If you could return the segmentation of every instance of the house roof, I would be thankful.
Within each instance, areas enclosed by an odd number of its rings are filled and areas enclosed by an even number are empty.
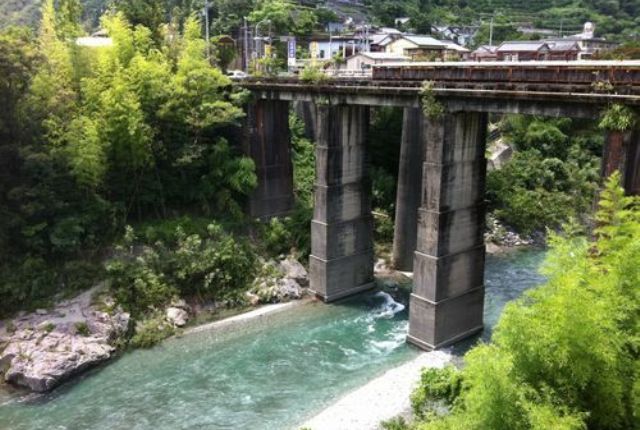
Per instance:
[[[577,50],[581,50],[576,41],[567,41],[561,40],[563,41],[551,41],[545,42],[551,51],[562,51]]]
[[[548,45],[542,41],[506,41],[497,47],[496,52],[536,52],[545,49],[549,49]]]
[[[491,45],[480,45],[477,49],[472,52],[477,53],[482,53],[495,54],[497,49],[497,46]]]
[[[459,52],[470,52],[469,49],[463,47],[455,43],[451,42],[443,42],[446,44],[446,48],[450,50],[453,50]]]
[[[370,35],[369,39],[371,43],[377,45],[384,46],[393,41],[393,38],[388,34],[375,34],[371,36]]]
[[[402,35],[401,37],[421,47],[425,46],[434,47],[439,47],[444,48],[446,47],[446,43],[440,41],[430,36],[422,35]]]
[[[403,33],[399,30],[391,27],[381,27],[379,30],[380,33],[389,34],[399,34]]]
[[[371,59],[378,60],[395,60],[399,61],[408,60],[408,57],[400,54],[389,53],[385,52],[361,52],[350,58],[352,58],[359,55],[367,57]]]

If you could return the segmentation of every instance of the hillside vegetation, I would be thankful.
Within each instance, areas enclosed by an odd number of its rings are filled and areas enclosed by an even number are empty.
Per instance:
[[[432,24],[480,25],[481,38],[487,33],[489,21],[494,17],[494,36],[497,41],[518,36],[515,30],[519,25],[530,24],[537,28],[553,29],[566,35],[579,32],[587,20],[596,23],[597,33],[612,39],[628,41],[639,37],[638,30],[640,23],[640,0],[536,0],[525,2],[510,0],[480,0],[471,2],[466,0],[364,0],[364,6],[335,1],[321,2],[314,0],[300,0],[295,2],[306,8],[325,6],[342,19],[351,15],[356,21],[367,20],[374,24],[395,25],[395,18],[406,16],[412,19],[407,27],[421,33],[428,33]],[[182,16],[195,9],[202,7],[202,3],[191,0],[79,0],[83,7],[82,20],[87,31],[97,28],[100,15],[111,5],[132,5],[142,14],[151,15],[159,9],[163,11],[162,22],[178,15]],[[211,21],[214,32],[233,32],[241,23],[242,17],[261,7],[264,1],[256,0],[211,0]],[[9,25],[25,25],[34,26],[39,20],[41,0],[3,0],[0,5],[0,29]],[[298,20],[306,17],[298,16]]]

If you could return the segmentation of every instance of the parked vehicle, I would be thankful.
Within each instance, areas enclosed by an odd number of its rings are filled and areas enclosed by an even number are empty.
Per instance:
[[[231,70],[227,71],[227,76],[232,79],[245,79],[249,76],[248,75],[247,73],[241,70]]]

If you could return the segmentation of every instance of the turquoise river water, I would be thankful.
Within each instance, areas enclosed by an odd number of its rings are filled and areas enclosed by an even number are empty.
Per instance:
[[[367,293],[334,305],[311,302],[226,330],[204,331],[169,340],[154,349],[133,351],[106,365],[94,370],[46,395],[29,395],[0,388],[0,429],[22,430],[43,429],[51,430],[90,429],[279,429],[294,428],[344,394],[391,368],[415,357],[420,352],[404,343],[408,325],[406,309],[390,318],[384,311],[380,297]],[[528,250],[487,258],[485,318],[486,329],[482,337],[488,337],[505,303],[543,280],[537,270],[544,256],[544,252]],[[405,297],[395,299],[407,302]]]

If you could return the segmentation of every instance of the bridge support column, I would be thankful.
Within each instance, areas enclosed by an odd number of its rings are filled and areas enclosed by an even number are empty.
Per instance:
[[[249,212],[252,217],[267,218],[285,214],[293,208],[294,201],[293,188],[293,170],[290,149],[289,110],[289,103],[285,101],[259,100],[248,106],[246,122],[248,134],[245,139],[245,153],[251,157],[255,163],[258,185],[251,195],[249,202]]]
[[[314,103],[306,101],[293,101],[293,107],[296,114],[304,124],[304,134],[306,138],[312,141],[315,141],[316,125],[316,120],[317,116],[315,111],[316,107]]]
[[[419,210],[418,236],[414,264],[414,285],[410,306],[410,320],[408,341],[424,349],[430,350],[445,346],[481,331],[483,323],[485,246],[483,236],[485,220],[484,198],[486,167],[485,154],[487,117],[485,113],[448,113],[436,120],[426,119],[426,149],[422,187],[422,204]]]
[[[605,141],[603,150],[601,174],[603,178],[608,178],[614,171],[618,170],[621,174],[622,184],[627,194],[632,195],[640,195],[640,127],[628,132],[609,131],[605,136]]]
[[[413,269],[414,253],[416,249],[418,212],[421,202],[422,173],[425,150],[425,132],[424,128],[425,118],[421,108],[405,108],[404,111],[396,201],[396,205],[392,262],[394,267],[399,270],[411,271]]]
[[[310,263],[310,286],[316,295],[327,301],[332,301],[373,287],[373,225],[371,213],[371,186],[368,174],[368,165],[365,147],[369,122],[369,107],[341,105],[336,106],[317,106],[316,155],[316,172],[314,216],[311,224],[312,240]]]

